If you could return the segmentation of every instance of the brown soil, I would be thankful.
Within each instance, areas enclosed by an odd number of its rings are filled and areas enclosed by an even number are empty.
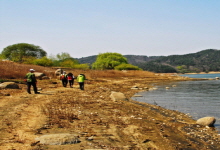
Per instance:
[[[136,86],[140,88],[148,87],[149,88],[156,84],[164,84],[171,82],[190,79],[166,75],[156,75],[153,77],[148,77],[140,79],[130,78],[86,80],[85,90],[81,91],[78,87],[77,83],[74,84],[74,88],[63,88],[59,80],[57,84],[52,84],[52,81],[42,80],[38,82],[38,88],[41,88],[41,94],[27,94],[25,84],[19,84],[21,90],[0,90],[5,95],[10,92],[10,96],[0,96],[0,116],[1,120],[0,127],[0,149],[5,150],[28,150],[49,149],[66,150],[97,149],[120,150],[202,150],[209,149],[215,150],[220,149],[220,142],[218,133],[214,129],[201,126],[195,124],[195,120],[184,114],[171,110],[167,110],[158,106],[138,102],[129,98],[141,90],[132,90],[131,87]],[[77,135],[80,139],[80,143],[63,145],[43,145],[35,138],[47,134],[53,134],[55,133],[69,133]],[[121,92],[125,94],[129,101],[114,101],[109,97],[112,91]]]

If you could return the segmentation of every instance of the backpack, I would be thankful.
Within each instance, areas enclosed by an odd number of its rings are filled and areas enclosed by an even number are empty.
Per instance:
[[[68,80],[73,80],[73,76],[68,76],[68,78],[67,76]]]
[[[60,80],[64,80],[66,78],[64,74],[63,73],[60,77]]]

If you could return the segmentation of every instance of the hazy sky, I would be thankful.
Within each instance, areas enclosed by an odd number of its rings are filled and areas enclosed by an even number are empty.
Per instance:
[[[7,46],[19,43],[27,43],[39,46],[47,52],[48,56],[57,54],[65,51],[75,58],[80,58],[107,52],[116,52],[125,55],[131,54],[134,55],[140,55],[153,56],[194,53],[206,49],[220,49],[220,0],[0,0],[0,52]]]

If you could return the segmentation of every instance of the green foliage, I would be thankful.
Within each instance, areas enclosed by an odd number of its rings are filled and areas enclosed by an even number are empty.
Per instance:
[[[60,65],[58,66],[65,67],[73,68],[75,64],[74,61],[73,61],[69,59],[65,60],[59,63]]]
[[[143,70],[159,73],[173,73],[177,72],[175,68],[172,67],[167,65],[162,65],[158,63],[153,62],[149,62],[147,63],[143,63],[139,64],[139,67],[143,69]]]
[[[74,64],[74,69],[79,69],[88,70],[90,68],[88,64],[76,64],[75,66]]]
[[[32,44],[24,43],[19,43],[17,44],[12,45],[5,47],[7,48],[4,48],[1,54],[3,57],[4,58],[15,62],[19,62],[21,63],[23,62],[25,58],[30,57],[41,58],[47,55],[47,53],[42,49],[38,46]]]
[[[38,59],[34,60],[34,64],[36,65],[48,67],[51,66],[53,66],[53,61],[50,59],[49,59],[45,56],[40,59]]]
[[[69,53],[63,52],[60,54],[58,52],[57,56],[58,60],[63,61],[67,59],[72,58]]]
[[[38,59],[36,57],[28,56],[30,57],[25,57],[23,58],[23,62],[21,63],[26,64],[36,64],[33,62],[36,62],[34,61]]]
[[[2,54],[0,54],[0,60],[2,60],[4,58]]]
[[[117,66],[124,63],[126,64],[128,63],[126,58],[121,55],[122,54],[117,53],[113,53],[107,52],[108,53],[103,53],[98,55],[96,60],[97,61],[93,63],[92,66],[93,69],[103,70],[108,69],[113,69]]]
[[[142,69],[136,66],[129,64],[121,64],[117,66],[113,69],[118,70],[142,70]]]

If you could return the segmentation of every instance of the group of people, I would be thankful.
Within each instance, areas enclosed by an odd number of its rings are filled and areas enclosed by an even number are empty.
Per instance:
[[[37,80],[34,73],[36,71],[33,69],[31,69],[30,68],[29,73],[27,73],[24,80],[26,81],[27,85],[27,91],[30,95],[31,93],[31,86],[33,86],[34,92],[36,94],[40,94],[40,92],[38,92],[37,88],[36,84],[37,86]],[[66,74],[66,73],[64,70],[63,72],[60,76],[60,80],[62,81],[62,85],[65,87],[66,87],[68,83],[71,88],[73,88],[74,80],[75,78],[73,74],[71,73]],[[84,90],[84,81],[87,80],[84,74],[79,74],[77,77],[77,81],[79,84],[79,88],[82,90]]]
[[[67,87],[68,82],[70,84],[68,85],[72,88],[74,83],[74,79],[75,79],[74,75],[71,73],[66,74],[66,73],[64,70],[63,72],[60,76],[60,79],[62,82],[63,87]],[[77,81],[79,84],[80,89],[83,90],[84,90],[84,82],[86,79],[85,75],[83,74],[79,74],[77,77]]]

